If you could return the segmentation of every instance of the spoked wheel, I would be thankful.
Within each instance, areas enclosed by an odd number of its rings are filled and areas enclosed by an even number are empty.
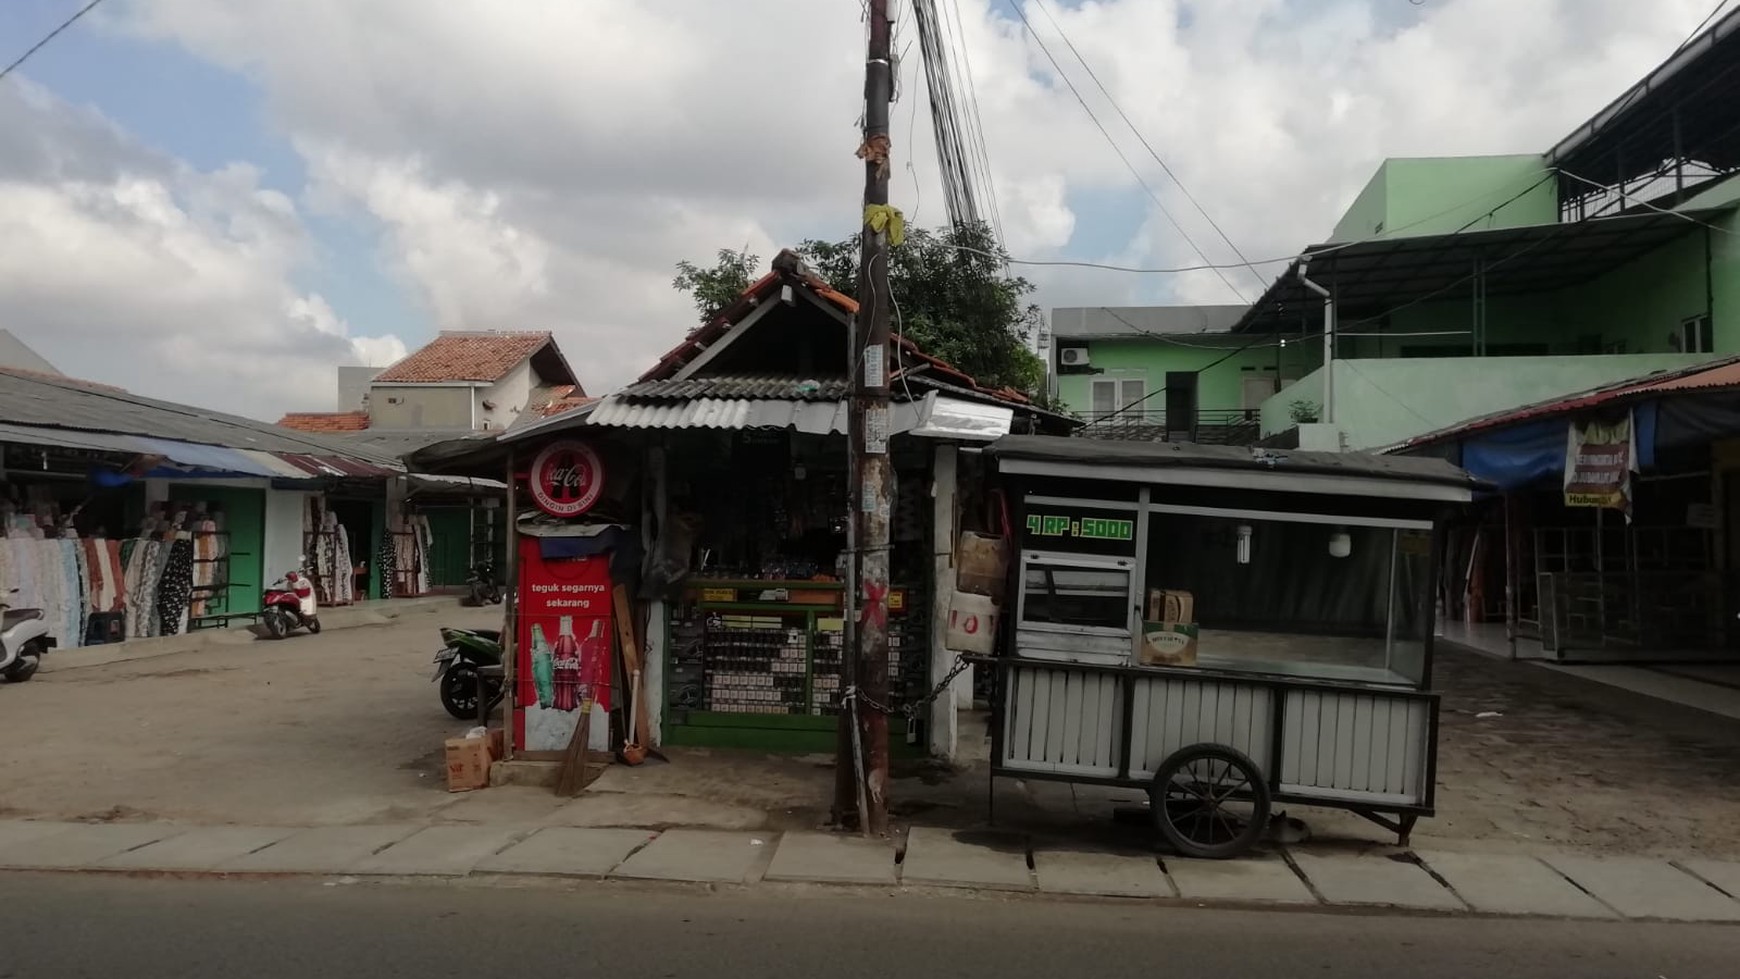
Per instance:
[[[440,698],[444,707],[451,716],[463,720],[475,719],[479,715],[478,704],[479,678],[474,670],[467,666],[457,666],[444,673],[440,682]]]
[[[1173,753],[1158,767],[1150,793],[1153,814],[1160,833],[1182,856],[1209,859],[1229,859],[1243,854],[1261,839],[1267,827],[1271,803],[1270,791],[1256,764],[1246,754],[1227,746],[1206,743],[1188,746]]]

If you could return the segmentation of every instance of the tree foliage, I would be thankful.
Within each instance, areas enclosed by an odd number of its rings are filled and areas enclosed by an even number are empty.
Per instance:
[[[908,229],[903,245],[891,248],[890,286],[894,297],[893,326],[927,353],[949,362],[990,387],[1008,386],[1034,396],[1042,394],[1045,368],[1028,345],[1043,323],[1043,312],[1025,298],[1035,289],[1027,280],[1004,274],[1005,256],[989,229],[981,225],[952,229]],[[679,263],[675,287],[690,292],[703,313],[710,316],[748,285],[756,258],[724,249],[713,269],[701,269],[688,262]],[[797,249],[811,269],[833,288],[851,297],[858,294],[859,236],[836,241],[805,240]],[[721,302],[721,292],[734,283],[736,288]]]
[[[740,250],[722,249],[718,251],[715,266],[706,269],[686,260],[677,263],[677,274],[673,281],[673,287],[690,294],[703,320],[709,320],[739,297],[750,285],[760,262],[759,256],[750,253],[746,247]]]

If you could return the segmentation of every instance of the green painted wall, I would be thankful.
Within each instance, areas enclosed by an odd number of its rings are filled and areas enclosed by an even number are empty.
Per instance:
[[[229,533],[230,555],[228,567],[230,586],[227,590],[227,612],[234,614],[259,612],[264,582],[262,572],[265,535],[264,490],[189,484],[171,484],[167,495],[172,502],[207,502],[224,513],[224,529]],[[213,612],[223,607],[214,602]]]
[[[1398,158],[1385,161],[1335,226],[1331,241],[1359,240],[1382,234],[1413,236],[1452,233],[1461,230],[1552,224],[1558,220],[1556,189],[1540,156],[1526,155],[1425,158]]]
[[[1710,359],[1708,355],[1650,354],[1621,356],[1440,358],[1432,359],[1338,360],[1335,365],[1335,424],[1344,432],[1347,447],[1354,450],[1379,448],[1491,412],[1545,400],[1651,372],[1690,366]],[[1286,407],[1304,390],[1322,399],[1321,369],[1264,404],[1262,415],[1265,435],[1291,426]]]
[[[1255,337],[1216,335],[1193,335],[1177,339],[1192,346],[1152,339],[1087,340],[1094,374],[1060,374],[1057,379],[1058,396],[1067,409],[1085,416],[1092,410],[1091,383],[1095,380],[1141,379],[1150,394],[1163,386],[1167,371],[1200,371],[1198,405],[1204,411],[1241,409],[1243,377],[1257,371],[1274,372],[1279,362],[1283,376],[1300,376],[1322,361],[1322,344],[1296,340],[1284,348]],[[1256,338],[1260,344],[1211,367],[1207,366]],[[1164,409],[1164,395],[1156,395],[1143,406],[1156,411]]]

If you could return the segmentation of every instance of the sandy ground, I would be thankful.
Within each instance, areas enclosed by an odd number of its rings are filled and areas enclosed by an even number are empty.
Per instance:
[[[411,613],[396,622],[273,641],[225,645],[126,663],[56,670],[51,662],[30,684],[0,686],[0,702],[12,739],[0,756],[0,816],[302,826],[378,822],[486,822],[784,829],[823,825],[833,784],[830,758],[700,749],[671,750],[671,764],[611,768],[578,800],[557,800],[548,789],[516,786],[465,794],[444,791],[441,741],[467,728],[443,712],[428,674],[440,623],[493,627],[501,612],[453,607]],[[1437,816],[1419,823],[1414,845],[1469,849],[1583,849],[1607,853],[1740,855],[1740,724],[1523,664],[1440,652],[1436,685],[1444,693]],[[996,825],[1086,841],[1145,843],[1147,827],[1113,822],[1114,806],[1141,802],[1141,793],[999,779],[996,789]],[[902,820],[966,828],[987,824],[987,782],[982,761],[956,772],[918,761],[898,765],[891,799]],[[1369,844],[1394,840],[1386,831],[1340,811],[1296,809],[1319,840]],[[968,737],[967,749],[984,757],[984,739]]]

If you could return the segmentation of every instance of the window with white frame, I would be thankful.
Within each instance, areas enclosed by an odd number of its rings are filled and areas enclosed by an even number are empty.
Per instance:
[[[1149,406],[1143,399],[1147,393],[1144,379],[1095,379],[1091,387],[1091,409],[1093,418],[1104,418],[1116,415],[1116,420],[1137,424],[1146,416]]]
[[[1710,316],[1703,315],[1682,320],[1677,344],[1679,351],[1685,353],[1713,353],[1713,330]]]

